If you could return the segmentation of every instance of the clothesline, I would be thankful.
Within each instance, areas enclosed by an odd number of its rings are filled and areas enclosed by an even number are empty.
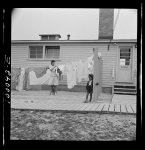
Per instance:
[[[81,67],[78,67],[81,69],[82,68],[82,64],[86,63],[85,64],[86,69],[88,67],[90,74],[93,73],[93,67],[94,61],[93,60],[93,56],[91,56],[86,59],[88,60],[83,61],[81,60],[77,61],[64,64],[58,66],[59,69],[64,73],[65,73],[64,69],[65,71],[65,66],[72,65],[73,65],[74,68],[76,66],[77,68],[80,64]]]
[[[93,64],[94,64],[93,60],[93,56],[90,57],[86,59],[88,60],[83,61],[81,60],[77,61],[64,64],[58,66],[58,68],[63,72],[61,73],[66,74],[67,78],[67,85],[69,89],[73,88],[73,87],[78,84],[76,83],[82,82],[82,80],[86,80],[86,82],[88,78],[88,74],[93,74]],[[29,74],[30,81],[30,85],[37,85],[48,84],[49,82],[50,75],[50,71],[48,69],[47,73],[40,78],[37,78],[34,71],[31,71]]]

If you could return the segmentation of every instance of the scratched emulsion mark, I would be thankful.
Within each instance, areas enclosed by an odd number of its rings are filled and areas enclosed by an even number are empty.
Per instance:
[[[5,71],[5,81],[4,79],[5,83],[4,86],[5,84],[4,91],[4,101],[10,104],[10,80],[11,74],[9,68],[10,70],[10,57],[8,57],[5,55],[4,67]]]
[[[10,82],[11,75],[10,70],[11,69],[10,62],[10,57],[7,57],[5,54],[4,65],[4,81],[3,96],[3,144],[5,144],[5,130],[6,132],[4,124],[6,124],[5,122],[5,118],[6,114],[8,114],[6,110],[5,112],[5,108],[9,107],[8,108],[9,110],[10,106],[10,87],[11,89]]]

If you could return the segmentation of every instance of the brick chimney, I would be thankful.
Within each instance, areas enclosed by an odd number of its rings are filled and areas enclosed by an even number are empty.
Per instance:
[[[44,41],[49,40],[60,40],[58,39],[62,37],[58,34],[44,34],[42,35],[38,35],[41,36],[41,40],[46,40]]]
[[[99,39],[111,39],[109,40],[113,39],[113,31],[114,15],[114,9],[100,9],[99,12]]]

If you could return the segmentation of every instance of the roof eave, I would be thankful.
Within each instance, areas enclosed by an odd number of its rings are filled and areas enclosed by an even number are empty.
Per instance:
[[[135,43],[138,41],[135,39],[117,39],[113,40],[109,41],[111,40],[50,40],[52,41],[46,40],[48,41],[44,40],[12,40],[11,43],[59,43],[57,42],[62,43],[81,43],[79,42],[84,43],[86,42],[91,43],[95,43],[93,42],[98,43],[113,43],[111,42],[118,43]]]

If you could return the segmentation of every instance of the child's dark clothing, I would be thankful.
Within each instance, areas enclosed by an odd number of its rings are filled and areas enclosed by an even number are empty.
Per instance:
[[[87,92],[86,97],[86,101],[85,102],[89,101],[88,100],[88,96],[90,95],[90,101],[89,99],[90,103],[92,99],[93,87],[93,78],[91,81],[90,79],[87,83],[86,88]]]
[[[93,80],[89,81],[88,80],[86,87],[86,89],[88,93],[92,93],[93,91]]]

